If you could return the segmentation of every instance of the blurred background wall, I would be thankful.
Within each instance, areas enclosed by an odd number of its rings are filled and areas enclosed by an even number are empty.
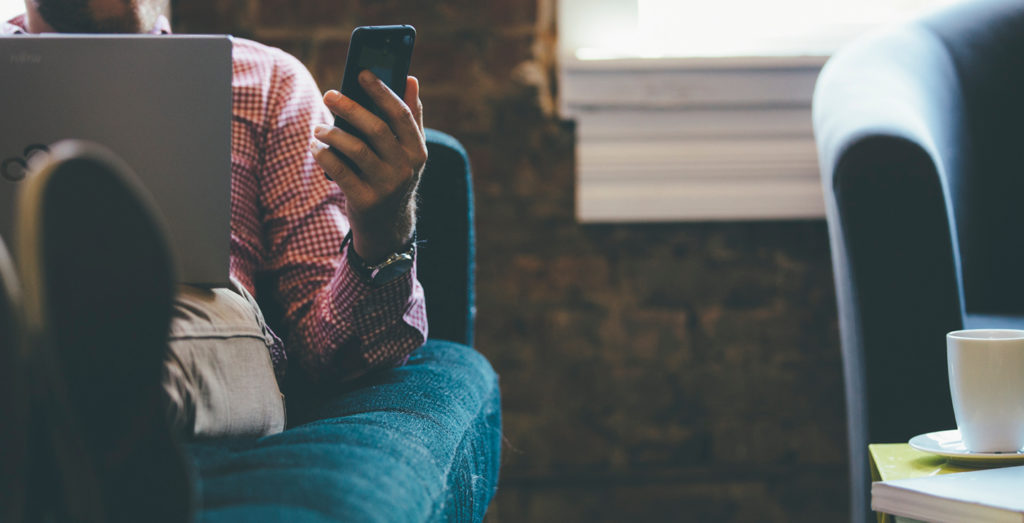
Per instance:
[[[173,19],[177,32],[229,33],[283,48],[307,64],[323,90],[339,87],[349,34],[355,25],[405,23],[416,25],[419,36],[411,71],[421,79],[427,126],[453,134],[465,144],[472,160],[477,196],[478,280],[478,349],[490,359],[502,380],[506,445],[501,484],[487,521],[834,521],[848,518],[845,431],[838,333],[825,221],[580,225],[574,218],[574,126],[557,115],[555,0],[442,0],[426,2],[390,0],[174,0]]]

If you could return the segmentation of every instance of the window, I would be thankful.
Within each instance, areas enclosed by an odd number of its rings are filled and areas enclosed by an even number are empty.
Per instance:
[[[855,36],[883,24],[902,21],[955,0],[723,0],[560,0],[562,112],[577,121],[577,217],[586,222],[819,218],[825,214],[809,111],[814,82],[828,55]]]
[[[24,12],[25,8],[24,0],[0,0],[0,22],[5,22],[15,16]]]
[[[881,24],[903,21],[919,15],[926,9],[952,3],[958,0],[777,0],[770,2],[758,0],[561,0],[563,41],[562,50],[582,59],[689,57],[704,56],[828,55],[856,35]]]

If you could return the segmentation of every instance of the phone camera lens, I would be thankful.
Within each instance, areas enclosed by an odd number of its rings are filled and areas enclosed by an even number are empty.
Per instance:
[[[411,43],[412,37],[407,35],[408,36],[404,36],[403,41],[403,42],[405,45],[409,45]]]

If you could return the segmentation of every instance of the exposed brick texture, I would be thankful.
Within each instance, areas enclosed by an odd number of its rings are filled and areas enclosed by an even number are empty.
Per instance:
[[[487,518],[491,521],[836,521],[848,519],[844,413],[837,325],[825,223],[821,221],[583,226],[574,221],[574,127],[556,115],[554,0],[442,0],[427,2],[388,0],[178,0],[173,7],[178,31],[235,33],[281,47],[305,61],[323,89],[339,87],[349,33],[356,24],[411,23],[420,33],[411,73],[421,78],[427,125],[455,135],[468,147],[474,170],[478,211],[478,347],[501,373],[507,441],[501,487]]]

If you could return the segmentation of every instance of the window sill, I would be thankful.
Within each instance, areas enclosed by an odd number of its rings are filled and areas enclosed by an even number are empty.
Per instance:
[[[821,218],[824,212],[810,113],[814,83],[826,57],[756,57],[744,58],[644,59],[597,61],[566,61],[562,73],[562,113],[577,121],[577,219],[585,222],[741,220]]]

